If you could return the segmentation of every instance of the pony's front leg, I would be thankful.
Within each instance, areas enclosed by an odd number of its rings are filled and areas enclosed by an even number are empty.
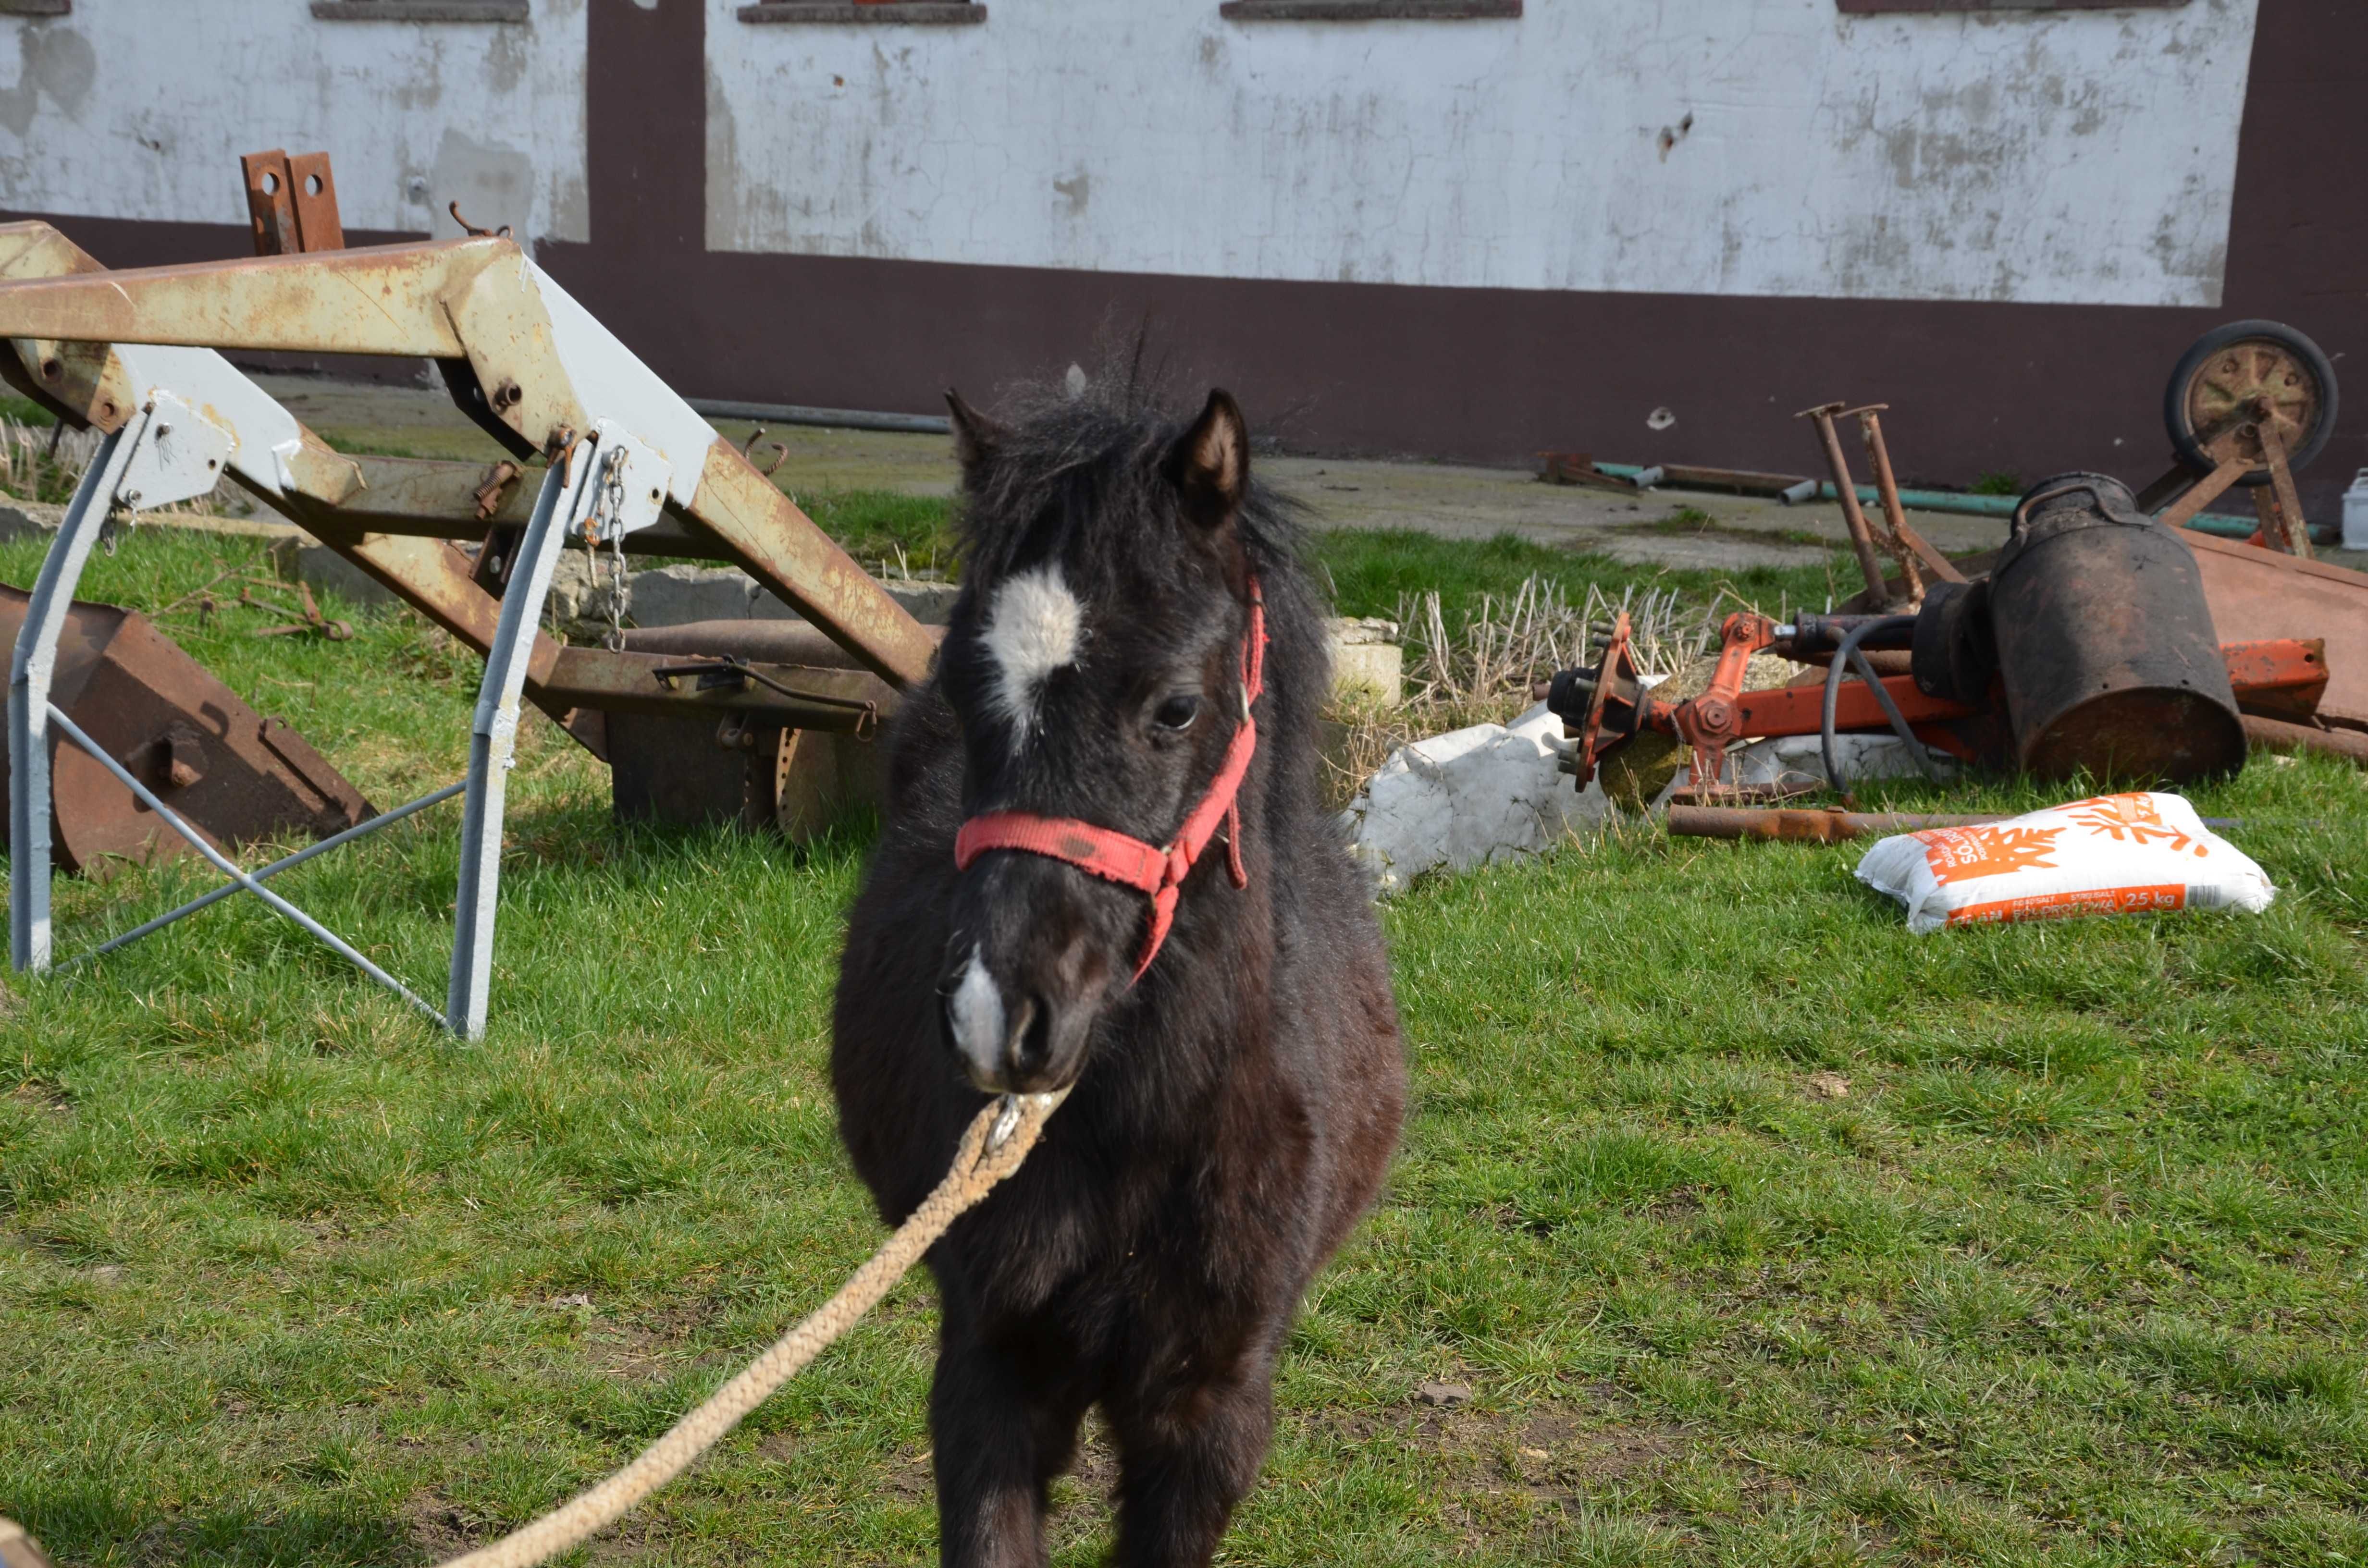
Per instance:
[[[1211,1561],[1236,1506],[1255,1482],[1272,1433],[1271,1367],[1261,1364],[1247,1374],[1179,1389],[1163,1389],[1152,1399],[1104,1402],[1121,1457],[1121,1477],[1118,1492],[1119,1541],[1115,1561],[1128,1568],[1201,1568]]]
[[[940,1525],[940,1562],[944,1568],[1039,1568],[1048,1560],[1042,1528],[1050,1483],[1069,1466],[1085,1403],[1068,1391],[1026,1376],[1007,1353],[965,1336],[958,1340],[950,1323],[931,1392],[930,1417]]]

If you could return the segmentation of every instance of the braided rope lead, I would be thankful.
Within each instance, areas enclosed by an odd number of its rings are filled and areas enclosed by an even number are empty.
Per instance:
[[[529,1568],[591,1538],[679,1474],[781,1385],[848,1329],[887,1293],[953,1221],[1019,1166],[1067,1090],[1053,1093],[1004,1096],[982,1109],[965,1131],[948,1174],[907,1220],[827,1302],[791,1329],[706,1402],[690,1412],[629,1464],[561,1506],[531,1521],[506,1538],[450,1560],[441,1568]]]

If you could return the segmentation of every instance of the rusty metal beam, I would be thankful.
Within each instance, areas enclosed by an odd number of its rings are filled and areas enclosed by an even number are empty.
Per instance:
[[[2228,490],[2249,470],[2242,460],[2232,458],[2223,461],[2212,473],[2194,481],[2183,494],[2156,518],[2158,523],[2167,528],[2180,529]]]
[[[1794,416],[1812,419],[1833,477],[1837,498],[1869,594],[1878,601],[1887,600],[1887,580],[1877,558],[1871,528],[1860,506],[1856,485],[1834,424],[1837,416],[1847,410],[1842,403],[1830,403],[1801,412]],[[1887,608],[1887,604],[1879,602],[1877,608]]]
[[[716,535],[738,564],[886,680],[900,687],[926,678],[938,643],[902,607],[729,443],[718,440],[708,449],[705,473],[691,514]]]
[[[507,240],[467,238],[0,281],[0,336],[259,350],[331,352],[445,358],[467,357],[446,301],[459,298],[488,265],[516,246]]]
[[[1865,837],[2004,821],[2002,813],[1975,814],[1861,813],[1835,809],[1754,809],[1673,803],[1667,808],[1666,829],[1674,836],[1796,842],[1838,843]]]
[[[660,673],[718,665],[719,662],[684,654],[570,647],[560,650],[543,689],[550,698],[603,710],[691,718],[702,712],[765,714],[774,722],[794,729],[849,733],[868,731],[896,695],[885,682],[869,671],[749,663],[746,669],[815,699],[804,701],[752,680],[700,687],[700,675]]]
[[[2244,731],[2251,745],[2271,749],[2306,750],[2337,757],[2368,768],[2368,735],[2348,731],[2332,731],[2248,714],[2243,717]]]
[[[442,460],[362,456],[348,459],[360,477],[361,488],[335,509],[319,508],[302,525],[326,538],[327,532],[398,534],[474,542],[495,525],[523,527],[530,516],[540,471],[529,466],[497,487],[492,511],[479,512],[479,498],[490,478],[486,465]],[[661,522],[626,536],[625,550],[630,552],[734,562],[738,557],[709,530],[670,506]]]

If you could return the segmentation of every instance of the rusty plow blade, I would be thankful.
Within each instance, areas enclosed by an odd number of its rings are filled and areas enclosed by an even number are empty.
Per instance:
[[[75,600],[61,642],[52,699],[105,750],[218,847],[259,841],[328,835],[348,829],[373,814],[369,801],[285,722],[256,713],[142,615],[112,606]],[[51,737],[52,842],[58,866],[68,872],[104,878],[126,864],[150,864],[197,854],[96,760],[60,736]],[[0,636],[13,642],[25,619],[28,595],[0,586]]]

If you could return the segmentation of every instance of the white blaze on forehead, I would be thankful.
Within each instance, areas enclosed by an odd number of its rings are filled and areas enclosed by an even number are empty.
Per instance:
[[[1082,612],[1078,602],[1065,585],[1057,566],[1048,566],[1013,575],[996,590],[981,640],[995,666],[988,700],[993,708],[1023,737],[1031,726],[1043,683],[1055,671],[1074,662],[1081,635]]]
[[[1004,1040],[1004,1013],[999,991],[985,969],[975,947],[949,1003],[949,1015],[957,1049],[980,1074],[992,1074],[1000,1060]]]

